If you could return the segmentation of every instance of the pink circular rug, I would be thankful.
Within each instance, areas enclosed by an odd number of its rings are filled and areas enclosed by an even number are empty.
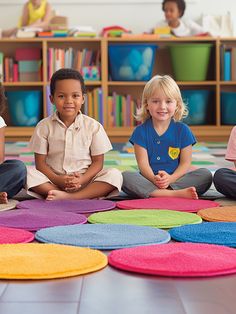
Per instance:
[[[0,227],[0,244],[8,244],[25,243],[30,242],[34,240],[34,234],[28,231],[20,229],[10,228],[4,227]]]
[[[53,210],[58,210],[66,212],[70,212],[82,214],[104,211],[106,211],[112,209],[116,207],[116,203],[108,200],[88,200],[90,199],[82,200],[64,200],[48,201],[40,199],[32,199],[34,200],[30,200],[22,201],[17,204],[17,208],[26,209],[35,209],[40,210],[45,209],[55,211]]]
[[[176,243],[169,243],[171,244],[152,245],[121,249],[111,252],[108,257],[109,264],[120,269],[133,272],[155,275],[182,277],[206,277],[236,273],[236,250],[231,248],[216,245],[208,244]]]
[[[200,199],[196,200],[184,198],[166,197],[159,197],[159,198],[137,199],[120,201],[116,203],[116,206],[121,209],[157,209],[174,210],[188,212],[196,212],[201,209],[212,207],[216,207],[220,205],[219,204],[213,201],[207,200],[202,200]]]
[[[78,224],[83,224],[87,222],[87,218],[80,214],[76,214],[67,212],[46,210],[40,210],[40,211],[25,209],[20,209],[11,211],[0,213],[0,226],[3,226],[23,229],[31,231],[35,231],[43,228],[56,226]]]

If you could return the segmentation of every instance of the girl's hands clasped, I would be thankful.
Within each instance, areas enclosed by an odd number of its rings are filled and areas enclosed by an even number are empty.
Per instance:
[[[171,183],[171,175],[169,175],[166,171],[160,170],[162,171],[158,171],[158,174],[154,176],[154,184],[160,189],[167,189]]]

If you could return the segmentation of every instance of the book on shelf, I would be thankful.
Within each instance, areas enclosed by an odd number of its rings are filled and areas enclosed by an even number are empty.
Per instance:
[[[231,77],[232,81],[236,81],[236,46],[234,47],[232,47],[231,52]]]
[[[17,30],[16,37],[19,38],[33,38],[37,36],[37,33],[43,31],[43,29],[38,27],[22,27]]]
[[[221,80],[226,81],[236,81],[236,46],[224,45],[222,45],[220,49],[220,64],[221,76]]]
[[[3,52],[0,52],[0,82],[3,82],[4,78],[4,56]]]
[[[68,36],[79,37],[95,37],[97,36],[97,32],[95,30],[92,26],[74,26],[68,30]]]
[[[226,50],[224,54],[224,81],[230,81],[231,79],[231,52],[230,50]]]

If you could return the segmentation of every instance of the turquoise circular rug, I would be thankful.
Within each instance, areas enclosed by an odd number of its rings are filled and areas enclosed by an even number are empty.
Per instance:
[[[202,224],[194,225],[187,225],[179,227],[174,228],[169,231],[172,238],[175,240],[183,242],[188,242],[203,243],[223,245],[232,247],[236,247],[236,223],[232,222],[226,223],[228,222],[207,222]]]

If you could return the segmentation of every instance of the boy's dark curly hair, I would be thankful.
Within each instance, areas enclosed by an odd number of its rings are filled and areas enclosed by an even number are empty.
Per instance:
[[[164,8],[165,8],[165,4],[168,2],[172,2],[176,3],[180,14],[180,16],[181,18],[184,14],[186,8],[186,4],[184,0],[164,0],[162,3],[162,10],[165,11]]]
[[[56,82],[60,80],[64,80],[69,79],[77,80],[79,81],[81,85],[81,89],[83,94],[86,94],[86,89],[83,77],[82,76],[79,71],[69,68],[63,68],[61,69],[60,69],[53,74],[50,81],[50,92],[52,96],[54,95],[56,86]]]
[[[3,86],[1,82],[0,83],[0,115],[5,111],[6,107],[6,100],[5,91]]]

